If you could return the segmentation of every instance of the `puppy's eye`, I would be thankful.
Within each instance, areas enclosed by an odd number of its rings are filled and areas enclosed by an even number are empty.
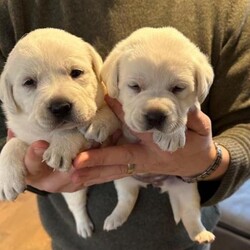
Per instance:
[[[141,87],[136,83],[132,83],[129,85],[129,89],[130,88],[136,92],[139,93],[141,91]]]
[[[183,91],[185,88],[184,86],[174,86],[171,90],[171,91],[173,94],[177,94]]]
[[[23,86],[31,87],[35,87],[37,84],[37,83],[34,79],[30,78],[31,79],[27,79],[23,84]]]
[[[73,69],[72,71],[71,69],[70,76],[73,78],[77,78],[83,74],[84,72],[81,70],[77,69]]]

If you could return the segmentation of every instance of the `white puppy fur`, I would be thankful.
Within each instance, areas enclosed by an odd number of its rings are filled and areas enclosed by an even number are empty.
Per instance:
[[[101,73],[102,80],[106,85],[110,96],[119,100],[122,104],[125,115],[125,122],[131,130],[138,132],[152,132],[154,141],[162,150],[172,152],[185,145],[185,134],[188,110],[194,106],[200,107],[206,96],[213,81],[214,74],[206,56],[187,38],[183,34],[171,27],[162,28],[143,28],[136,31],[127,38],[118,43],[105,60]],[[163,192],[168,191],[176,223],[182,221],[191,239],[200,243],[208,243],[214,241],[214,235],[206,230],[201,221],[200,199],[196,184],[188,184],[176,177],[170,176],[163,181],[161,188]],[[104,225],[104,229],[109,230],[116,228],[126,221],[133,208],[138,195],[139,186],[147,186],[144,182],[129,177],[115,182],[118,193],[118,204],[114,211],[107,219]],[[135,140],[125,130],[125,135],[131,141]]]
[[[62,171],[66,171],[70,169],[72,161],[80,150],[87,149],[91,146],[92,141],[102,142],[118,128],[119,124],[115,116],[104,102],[105,87],[100,80],[100,72],[102,65],[102,59],[91,45],[81,39],[62,30],[46,28],[36,30],[28,34],[19,41],[9,55],[1,76],[0,89],[0,96],[3,103],[2,106],[7,119],[7,127],[13,131],[16,137],[7,142],[0,155],[0,200],[14,200],[26,187],[25,180],[26,170],[23,161],[28,145],[37,140],[45,140],[51,144],[43,156],[43,160],[52,168]],[[73,193],[63,193],[66,201],[75,218],[78,234],[85,238],[91,235],[93,226],[87,214],[86,208],[87,190],[84,189]]]

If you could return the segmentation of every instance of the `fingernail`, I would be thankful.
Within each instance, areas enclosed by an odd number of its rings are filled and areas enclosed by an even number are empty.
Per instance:
[[[34,148],[34,153],[38,156],[43,156],[44,152],[45,152],[45,148]]]
[[[73,168],[77,169],[81,168],[80,165],[79,160],[75,159],[73,161]]]
[[[196,105],[194,105],[190,107],[189,112],[194,112],[198,110]]]

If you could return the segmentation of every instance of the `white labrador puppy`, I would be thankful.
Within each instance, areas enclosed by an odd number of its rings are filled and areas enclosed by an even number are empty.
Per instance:
[[[199,107],[205,98],[213,81],[213,71],[206,57],[195,45],[176,29],[169,27],[164,28],[143,28],[136,31],[127,38],[118,43],[108,56],[104,63],[101,74],[103,82],[107,85],[108,93],[111,97],[116,98],[121,102],[125,113],[125,122],[131,130],[138,132],[152,132],[154,141],[162,150],[172,152],[185,145],[185,134],[188,110],[195,105]],[[200,199],[196,184],[188,184],[176,177],[164,176],[155,176],[145,175],[146,179],[153,179],[157,182],[161,182],[161,191],[168,191],[176,223],[182,221],[191,239],[200,243],[208,243],[214,241],[214,235],[205,229],[201,221]],[[114,211],[105,221],[104,229],[111,230],[116,228],[126,221],[133,208],[138,195],[139,186],[146,186],[145,182],[140,181],[144,176],[140,175],[135,178],[128,177],[114,182],[118,191],[118,203]],[[125,135],[131,141],[136,140],[125,130]]]
[[[87,149],[91,146],[92,141],[102,142],[118,128],[118,122],[115,116],[104,102],[105,87],[100,82],[100,72],[102,65],[102,59],[91,45],[81,39],[62,30],[46,28],[36,30],[23,37],[16,45],[9,55],[1,76],[0,89],[0,95],[3,109],[7,119],[7,126],[15,133],[16,137],[7,142],[0,155],[0,200],[13,200],[26,189],[25,180],[26,171],[23,161],[28,145],[37,140],[45,140],[51,144],[43,156],[43,160],[51,167],[60,171],[66,171],[70,169],[72,161],[80,150]],[[86,188],[77,192],[63,194],[75,218],[78,234],[85,238],[91,235],[93,227],[86,210]]]

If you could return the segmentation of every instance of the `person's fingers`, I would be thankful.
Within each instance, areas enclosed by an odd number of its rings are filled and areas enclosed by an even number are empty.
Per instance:
[[[131,144],[127,145],[123,145],[103,148],[95,150],[96,149],[86,151],[79,154],[74,160],[73,165],[76,169],[87,168],[85,167],[108,166],[116,166],[122,165],[126,167],[128,163],[136,164],[136,173],[142,173],[147,171],[145,164],[150,165],[151,159],[150,157],[152,152],[148,154],[147,149],[144,145],[140,144]]]
[[[88,187],[94,185],[105,183],[119,179],[126,177],[128,175],[115,175],[111,176],[106,177],[108,178],[102,179],[95,179],[85,182],[84,183],[84,187]]]
[[[44,164],[42,162],[43,158],[42,157],[44,152],[48,147],[48,143],[44,141],[39,141],[35,142],[29,147],[25,156],[24,162],[28,172],[28,176],[30,173],[30,175],[35,176],[39,174],[46,168],[51,171],[51,169]],[[42,170],[41,167],[41,166],[43,166]]]
[[[83,183],[73,184],[71,179],[72,173],[76,170],[72,169],[71,169],[67,172],[51,171],[45,176],[36,180],[34,183],[36,187],[42,190],[46,190],[46,191],[54,193],[57,192],[62,192],[66,191],[69,192],[73,192],[79,189],[79,187],[83,187]]]
[[[78,155],[75,159],[73,163],[73,166],[77,169],[84,167],[104,166],[117,165],[129,163],[133,162],[136,158],[133,151],[134,145],[129,145],[132,147],[128,150],[125,144],[120,146],[115,146],[103,148],[96,150],[94,149],[83,152]],[[107,156],[111,156],[112,157],[107,157]]]
[[[84,183],[84,186],[88,186],[93,184],[97,184],[107,182],[127,176],[128,176],[128,170],[126,165],[118,165],[114,166],[98,166],[94,168],[88,168],[77,170],[72,174],[72,181],[75,183]]]
[[[124,113],[122,109],[122,105],[115,99],[110,97],[107,95],[105,97],[105,101],[106,101],[108,105],[116,115],[123,123],[124,121]]]
[[[193,131],[202,136],[206,136],[210,134],[211,132],[211,121],[208,116],[203,113],[203,112],[196,108],[193,108],[189,111],[188,116],[187,127],[188,129]]]

